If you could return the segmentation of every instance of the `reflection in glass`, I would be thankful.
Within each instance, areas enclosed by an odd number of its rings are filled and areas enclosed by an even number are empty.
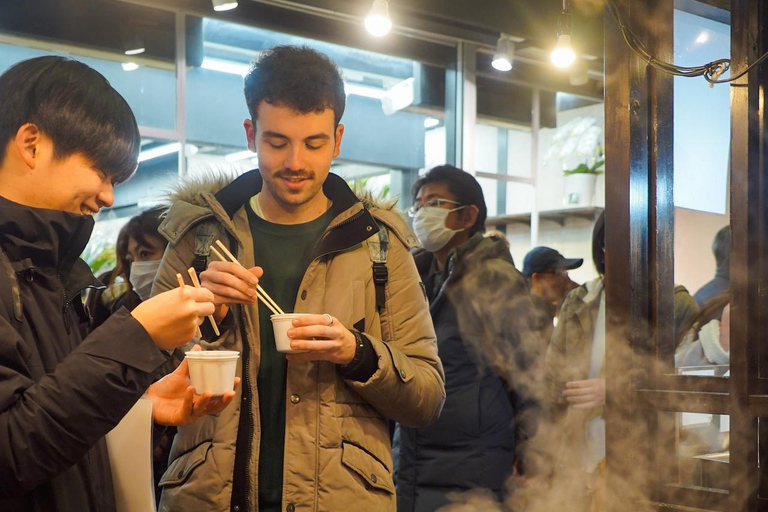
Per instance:
[[[730,254],[729,200],[730,91],[728,87],[710,87],[703,79],[674,77],[674,150],[675,260],[675,374],[682,375],[728,377],[730,342],[727,318],[723,320],[723,311],[728,315]],[[674,56],[676,64],[688,66],[730,56],[730,29],[727,12],[715,9],[699,10],[695,14],[677,9],[674,14]]]

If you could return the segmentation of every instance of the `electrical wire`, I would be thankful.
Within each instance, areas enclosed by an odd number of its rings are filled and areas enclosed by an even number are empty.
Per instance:
[[[628,46],[652,67],[666,73],[677,76],[690,77],[702,76],[712,85],[732,82],[744,76],[752,69],[768,58],[768,51],[737,75],[723,79],[718,78],[730,69],[731,59],[719,59],[700,66],[681,66],[657,59],[649,52],[643,42],[630,28],[625,25],[620,16],[614,0],[605,0],[606,4],[617,23]],[[735,86],[744,84],[731,84]]]

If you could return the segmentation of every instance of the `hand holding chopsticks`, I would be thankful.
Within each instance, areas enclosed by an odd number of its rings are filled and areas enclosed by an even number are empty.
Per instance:
[[[201,288],[201,285],[197,276],[196,272],[194,268],[191,267],[187,270],[193,283],[196,288]],[[220,332],[213,316],[214,315],[209,315],[208,318],[214,331],[216,336],[220,336]]]
[[[261,300],[273,314],[285,314],[279,306],[260,285],[256,284],[257,298]],[[216,257],[222,261],[234,263],[242,267],[242,265],[220,240],[216,240],[216,245],[226,254],[229,259],[225,258],[223,254],[215,246],[211,246],[210,249]]]

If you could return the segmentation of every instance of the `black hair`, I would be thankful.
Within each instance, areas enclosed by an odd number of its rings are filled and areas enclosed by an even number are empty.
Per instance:
[[[301,113],[321,113],[330,107],[334,112],[337,127],[345,110],[346,95],[343,81],[338,67],[324,54],[305,46],[278,46],[264,52],[257,61],[253,63],[244,80],[244,90],[247,105],[252,119],[256,120],[259,105],[264,101],[271,105],[290,107]]]
[[[718,231],[713,241],[712,248],[716,261],[718,271],[724,271],[727,277],[729,272],[731,245],[731,229],[730,225],[726,225]]]
[[[134,115],[125,100],[101,74],[81,62],[57,56],[43,56],[19,62],[0,75],[0,164],[3,162],[8,144],[15,136],[20,127],[27,123],[35,124],[39,130],[51,139],[56,159],[66,158],[76,153],[82,154],[92,165],[112,178],[114,183],[119,183],[129,178],[136,169],[140,147],[140,135]]]
[[[433,168],[415,182],[412,188],[412,196],[414,200],[423,186],[429,183],[443,183],[448,187],[448,191],[454,196],[461,205],[475,205],[479,211],[475,224],[470,229],[470,235],[477,233],[484,233],[487,210],[482,189],[478,181],[470,174],[456,167],[449,165],[442,165]]]
[[[593,229],[592,244],[592,255],[597,271],[601,276],[605,276],[605,211],[601,212],[596,221]]]
[[[148,246],[146,237],[153,237],[161,241],[167,247],[167,239],[157,231],[162,221],[163,208],[158,207],[147,210],[131,218],[125,226],[120,230],[116,245],[116,253],[126,278],[130,275],[130,262],[127,258],[128,252],[129,239],[132,238],[142,245]]]

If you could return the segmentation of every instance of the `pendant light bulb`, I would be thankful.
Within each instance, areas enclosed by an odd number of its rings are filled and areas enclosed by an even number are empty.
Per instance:
[[[559,34],[557,44],[551,55],[551,59],[554,65],[559,68],[567,68],[571,66],[576,59],[576,55],[571,46],[570,34]]]
[[[211,0],[214,11],[220,12],[234,9],[238,7],[238,0]]]
[[[376,37],[381,37],[390,32],[392,25],[389,15],[388,8],[388,0],[373,0],[372,8],[365,20],[365,26],[369,33]]]

